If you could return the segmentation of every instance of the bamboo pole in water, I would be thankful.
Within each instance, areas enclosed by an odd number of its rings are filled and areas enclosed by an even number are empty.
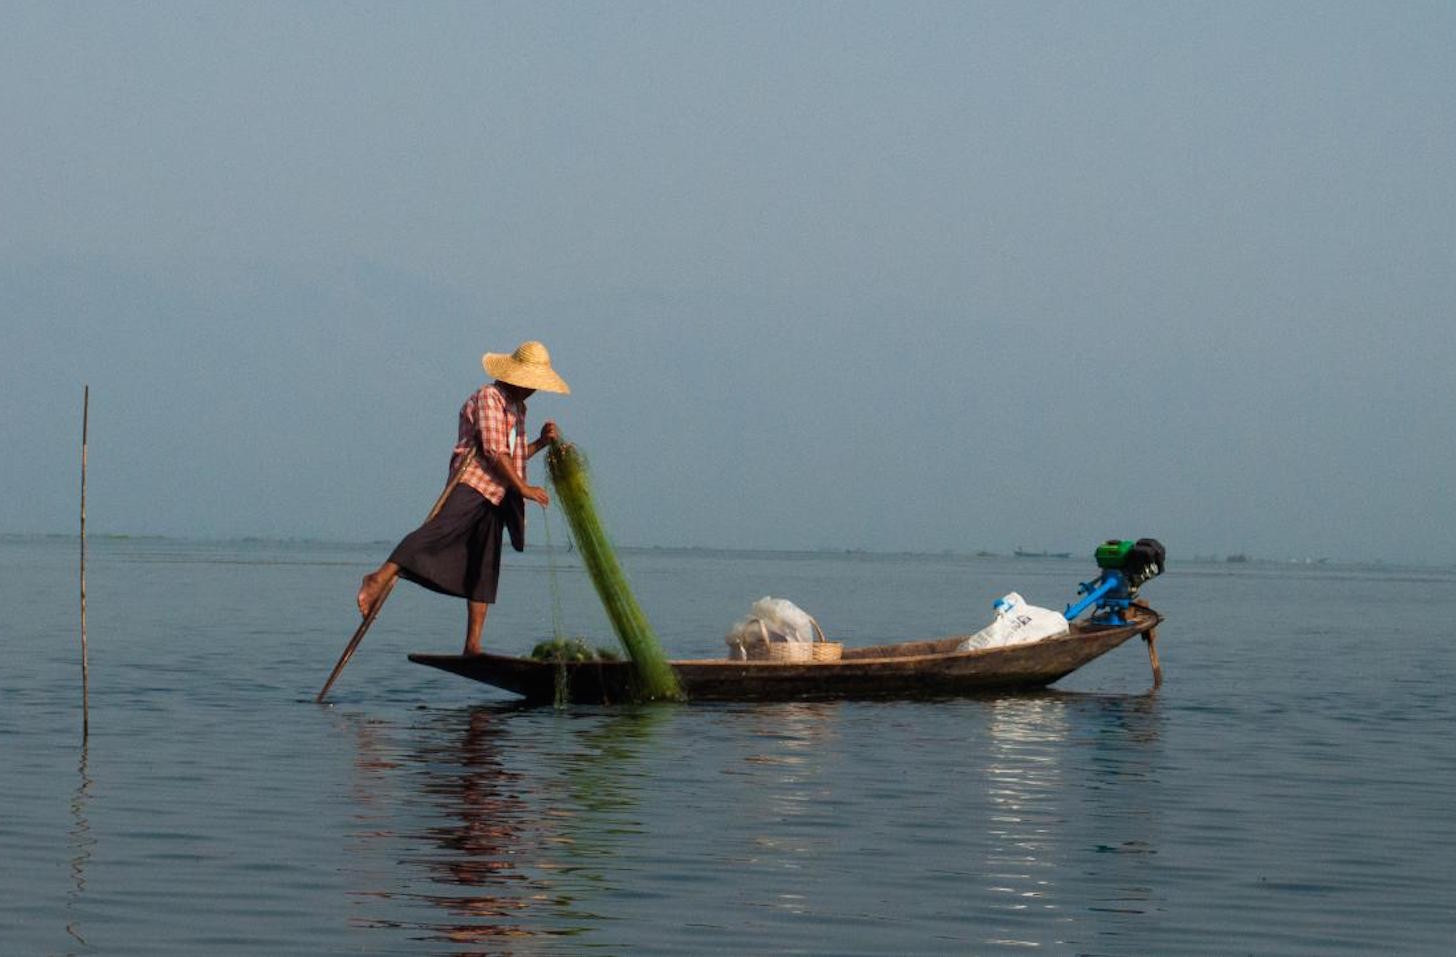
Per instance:
[[[89,423],[89,383],[83,390],[83,432],[81,448],[80,509],[80,607],[81,655],[83,690],[83,741],[89,737],[89,663],[86,614],[87,610],[86,577],[86,504],[87,458]]]

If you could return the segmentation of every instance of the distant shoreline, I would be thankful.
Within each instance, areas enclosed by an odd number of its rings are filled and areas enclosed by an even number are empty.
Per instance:
[[[680,545],[637,545],[617,545],[623,553],[705,556],[732,556],[759,555],[782,559],[861,558],[931,561],[981,562],[997,560],[1021,564],[1039,562],[1063,564],[1083,559],[1092,563],[1092,549],[1083,557],[1074,552],[1033,553],[1018,549],[1003,551],[910,550],[843,548],[799,549]],[[1393,563],[1380,559],[1344,562],[1324,557],[1272,558],[1241,553],[1226,555],[1196,554],[1186,558],[1172,557],[1169,570],[1176,571],[1178,567],[1219,568],[1234,571],[1247,567],[1296,567],[1300,568],[1456,571],[1456,563]],[[156,534],[92,533],[86,537],[93,544],[135,543],[217,547],[237,546],[314,547],[332,550],[346,549],[390,548],[394,540],[342,540],[257,536],[183,537]],[[55,543],[79,543],[77,533],[33,533],[0,531],[0,544]],[[528,547],[535,552],[570,553],[574,549],[534,542]]]

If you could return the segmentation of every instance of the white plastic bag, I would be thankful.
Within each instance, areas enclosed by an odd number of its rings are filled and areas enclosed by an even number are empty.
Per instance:
[[[726,636],[730,658],[741,660],[750,657],[748,649],[754,645],[769,641],[803,642],[812,643],[815,639],[813,620],[808,614],[788,600],[766,596],[754,603],[748,615],[734,624]]]
[[[1017,592],[1011,592],[994,602],[996,617],[987,627],[963,640],[956,648],[961,651],[1029,643],[1065,635],[1069,632],[1069,623],[1062,613],[1053,610],[1030,605]]]

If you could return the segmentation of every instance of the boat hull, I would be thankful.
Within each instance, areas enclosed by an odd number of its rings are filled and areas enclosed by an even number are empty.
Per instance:
[[[735,661],[724,659],[679,660],[670,663],[689,702],[732,702],[939,697],[1037,689],[1047,686],[1134,637],[1150,633],[1162,619],[1154,610],[1139,608],[1126,625],[1103,627],[1075,624],[1067,636],[1022,645],[960,652],[952,650],[965,636],[845,650],[843,660],[828,662]],[[626,661],[557,663],[490,654],[468,656],[409,654],[410,661],[440,669],[523,696],[529,703],[551,703],[560,698],[574,703],[609,704],[634,700],[632,664]]]

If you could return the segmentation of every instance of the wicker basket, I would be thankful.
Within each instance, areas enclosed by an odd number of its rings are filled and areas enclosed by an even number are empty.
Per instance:
[[[758,622],[762,640],[745,646],[745,652],[750,660],[767,660],[777,662],[828,662],[841,660],[843,647],[842,643],[828,641],[816,620],[810,615],[810,620],[816,635],[816,640],[809,643],[802,642],[770,641],[767,630],[762,621]]]
[[[843,647],[842,643],[836,642],[820,641],[810,644],[811,660],[818,662],[824,662],[839,661],[842,656]]]
[[[778,662],[807,662],[812,660],[812,650],[818,643],[791,642],[782,641],[768,643],[768,660]]]

